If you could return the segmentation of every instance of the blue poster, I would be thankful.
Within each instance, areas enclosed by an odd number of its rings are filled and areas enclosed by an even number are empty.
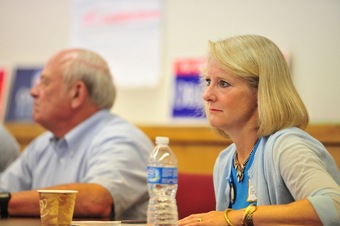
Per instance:
[[[33,98],[30,94],[30,90],[37,80],[41,72],[41,68],[17,68],[14,73],[12,81],[12,85],[8,96],[7,109],[5,119],[6,122],[33,122],[32,114],[33,112]]]
[[[200,59],[190,59],[178,60],[175,64],[176,79],[175,84],[175,92],[173,104],[172,116],[175,118],[204,118],[205,116],[202,95],[202,91],[200,83],[200,70],[202,66],[205,62],[205,59],[198,58]]]

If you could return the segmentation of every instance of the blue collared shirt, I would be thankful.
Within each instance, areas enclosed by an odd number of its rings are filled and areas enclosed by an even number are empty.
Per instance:
[[[106,110],[101,110],[70,131],[62,138],[56,139],[51,132],[46,132],[33,141],[22,154],[0,177],[0,190],[13,192],[27,190],[37,189],[61,184],[74,183],[96,183],[105,187],[111,194],[114,200],[115,215],[116,219],[146,219],[146,212],[148,199],[148,195],[146,181],[146,175],[147,159],[154,146],[150,140],[143,132],[133,125]]]

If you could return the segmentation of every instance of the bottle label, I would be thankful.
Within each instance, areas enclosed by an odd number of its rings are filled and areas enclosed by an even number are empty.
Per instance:
[[[147,169],[147,182],[153,184],[177,184],[178,182],[178,173],[177,168],[173,167],[154,167],[148,166]]]

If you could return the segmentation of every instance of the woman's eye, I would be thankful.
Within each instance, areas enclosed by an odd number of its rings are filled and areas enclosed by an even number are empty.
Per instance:
[[[221,80],[223,81],[220,81],[220,86],[223,87],[228,87],[229,85],[229,83],[225,81]]]
[[[209,86],[211,82],[211,79],[205,79],[206,85],[207,86]]]

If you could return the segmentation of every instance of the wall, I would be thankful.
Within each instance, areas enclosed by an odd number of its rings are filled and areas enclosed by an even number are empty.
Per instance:
[[[313,123],[340,122],[340,91],[337,87],[340,83],[340,44],[340,0],[288,0],[282,1],[260,0],[247,1],[227,0],[164,0],[163,58],[161,74],[162,79],[158,87],[143,89],[123,89],[118,86],[118,98],[113,111],[138,124],[168,124],[172,122],[170,115],[171,109],[172,85],[172,62],[178,58],[205,55],[208,40],[215,40],[236,34],[253,33],[267,36],[291,54],[294,80],[299,91],[308,108]],[[52,54],[61,49],[68,47],[70,28],[70,0],[0,0],[0,63],[10,68],[17,65],[34,64],[43,64]]]

